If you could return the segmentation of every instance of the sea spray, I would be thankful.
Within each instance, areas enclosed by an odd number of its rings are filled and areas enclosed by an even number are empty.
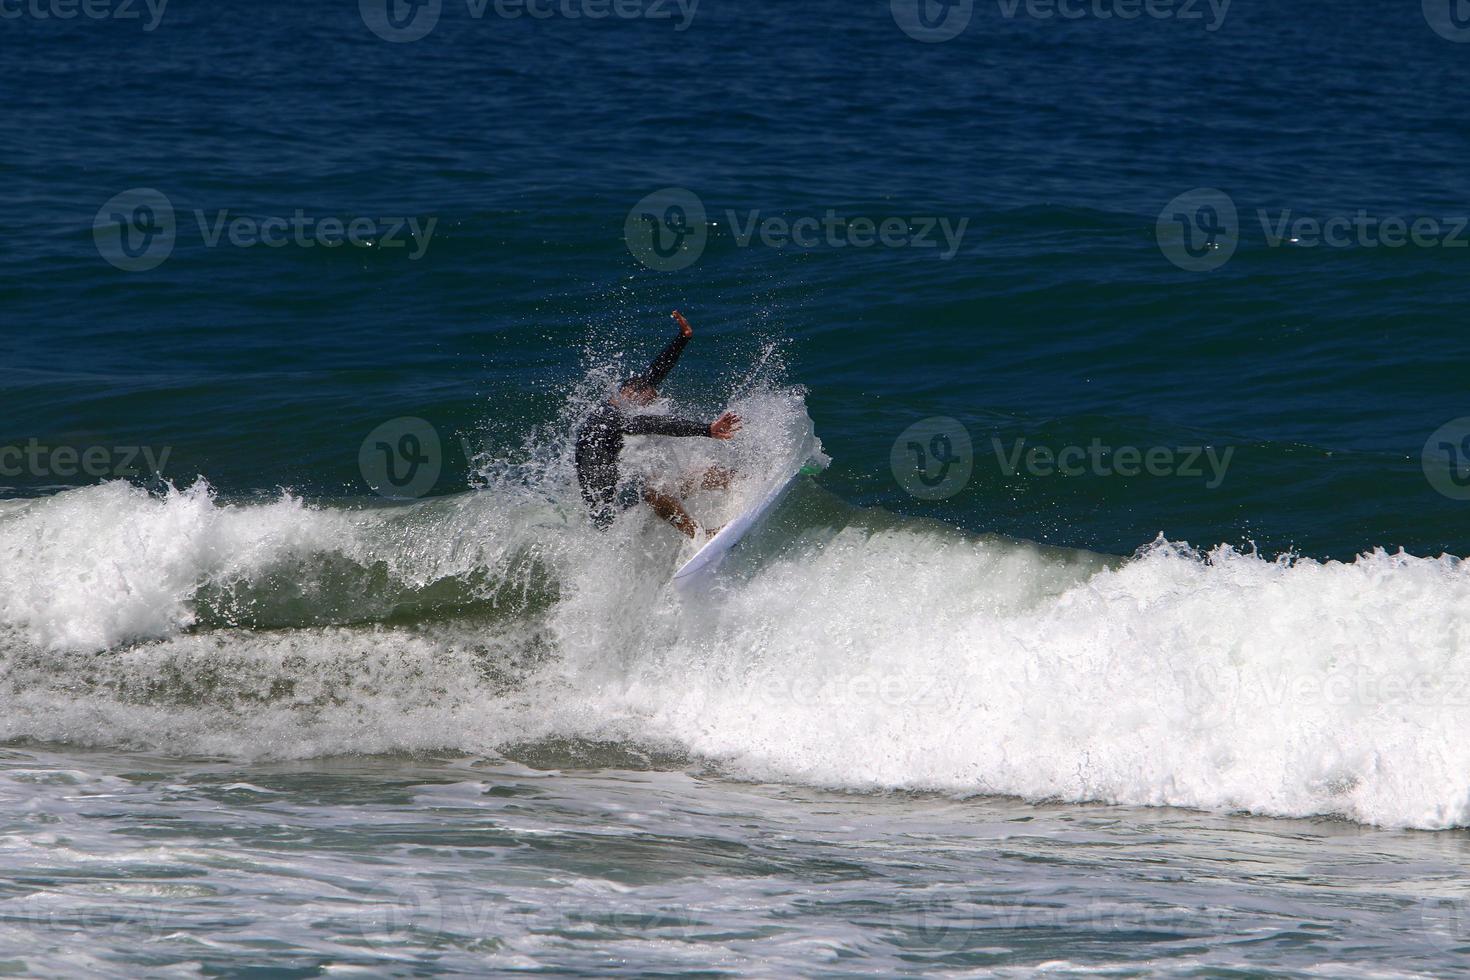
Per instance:
[[[1470,824],[1463,774],[1470,764],[1470,663],[1462,625],[1470,611],[1470,571],[1461,560],[1372,551],[1344,564],[1158,541],[1127,560],[1027,544],[849,507],[807,480],[706,599],[676,597],[667,579],[692,546],[639,510],[602,535],[588,527],[549,443],[544,467],[488,469],[483,490],[401,506],[220,500],[204,485],[152,494],[117,482],[0,508],[0,737],[258,758],[437,749],[486,754],[511,746],[601,743],[704,760],[734,775],[852,790],[910,790],[1220,808],[1430,828]],[[739,508],[767,474],[820,451],[798,391],[760,386],[740,399],[748,441],[630,445],[629,464],[655,474],[718,461],[744,469],[731,499],[702,495],[690,506],[714,519]]]

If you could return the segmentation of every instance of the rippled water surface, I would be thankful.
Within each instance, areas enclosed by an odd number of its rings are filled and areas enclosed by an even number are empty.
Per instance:
[[[962,973],[1393,976],[1467,973],[1470,927],[1465,851],[1470,815],[1470,348],[1463,2],[1154,4],[1143,17],[1100,16],[1128,3],[978,3],[952,40],[914,37],[913,0],[707,1],[648,16],[502,16],[503,4],[195,0],[112,17],[113,5],[0,2],[0,200],[0,974],[290,976],[526,972],[785,976]],[[657,481],[716,463],[740,474],[730,490],[690,498],[695,518],[719,526],[807,463],[794,489],[700,596],[668,587],[694,547],[640,509],[603,535],[588,527],[571,471],[571,434],[589,407],[668,339],[675,307],[691,316],[696,336],[664,392],[670,409],[705,420],[733,407],[747,423],[734,442],[631,440],[624,468]],[[671,189],[706,213],[706,240],[684,268],[663,267],[635,242],[644,200]],[[841,227],[931,228],[936,245],[771,241],[750,228],[831,217]],[[1312,243],[1274,228],[1362,216],[1376,227],[1432,221],[1434,244]],[[1188,269],[1168,232],[1235,211],[1239,241],[1214,269]],[[223,229],[292,225],[372,227],[356,245],[257,244]],[[122,237],[175,216],[172,248],[149,268],[120,259]],[[383,34],[388,7],[428,29],[417,41]]]
[[[1332,821],[1291,821],[1136,808],[1029,805],[1007,800],[829,794],[792,787],[730,782],[712,774],[625,768],[605,754],[597,768],[544,768],[552,758],[592,760],[598,747],[529,747],[525,762],[381,756],[247,767],[216,761],[68,752],[38,746],[6,750],[0,772],[4,869],[0,884],[0,961],[10,970],[63,974],[116,972],[305,975],[359,971],[552,971],[570,975],[911,974],[938,969],[1024,974],[1038,968],[1123,975],[1372,975],[1443,972],[1468,936],[1462,885],[1470,854],[1465,835],[1371,831]]]

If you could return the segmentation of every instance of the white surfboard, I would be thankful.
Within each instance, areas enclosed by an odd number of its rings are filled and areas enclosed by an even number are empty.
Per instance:
[[[685,589],[707,580],[734,547],[738,545],[748,532],[775,508],[777,503],[802,474],[804,470],[799,470],[768,493],[761,501],[727,524],[675,573],[673,583],[677,589]]]

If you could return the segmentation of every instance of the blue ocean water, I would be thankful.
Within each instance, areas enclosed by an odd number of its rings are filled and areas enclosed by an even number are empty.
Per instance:
[[[1465,50],[1433,33],[1419,10],[1231,8],[1220,29],[1195,21],[1037,19],[981,4],[964,34],[940,45],[911,41],[885,6],[805,5],[802,13],[705,5],[682,32],[683,19],[505,19],[450,2],[428,37],[397,45],[377,38],[353,7],[309,15],[286,5],[174,8],[158,22],[10,19],[13,92],[5,176],[17,217],[5,259],[7,440],[173,446],[171,476],[241,493],[286,486],[325,496],[360,490],[356,445],[380,421],[406,414],[499,446],[550,414],[536,394],[569,382],[592,338],[634,357],[655,347],[671,307],[688,308],[702,336],[678,383],[700,390],[768,338],[784,340],[834,461],[828,485],[853,502],[913,507],[886,466],[890,444],[912,421],[944,414],[963,421],[983,446],[995,434],[1059,447],[1099,435],[1109,446],[1211,444],[1237,448],[1229,481],[1208,492],[1202,479],[1004,480],[990,451],[976,483],[932,515],[957,525],[1124,553],[1156,534],[1346,558],[1379,544],[1426,553],[1463,550],[1459,505],[1434,492],[1416,460],[1432,432],[1461,414],[1463,249],[1267,246],[1254,212],[1441,219],[1448,239],[1466,196],[1454,77]],[[958,255],[945,262],[942,248],[739,247],[722,215],[826,215],[969,220]],[[290,218],[299,210],[310,218],[438,219],[426,249],[209,247],[196,218]],[[1201,186],[1224,189],[1242,210],[1245,242],[1230,264],[1206,275],[1167,262],[1154,237],[1155,218],[1170,199]],[[646,269],[624,244],[624,217],[647,193],[686,187],[720,224],[700,262],[676,274]],[[104,201],[135,188],[158,188],[179,212],[178,246],[159,269],[128,275],[99,260],[91,223]],[[439,493],[468,486],[464,453],[452,453]]]
[[[762,4],[644,1],[87,4],[28,0],[0,6],[8,86],[0,177],[8,218],[0,262],[0,840],[22,870],[0,876],[0,972],[320,971],[343,967],[609,971],[715,972],[1011,970],[1446,972],[1462,967],[1467,767],[1470,449],[1462,311],[1470,295],[1470,155],[1456,84],[1470,51],[1460,3],[1313,5],[1105,0]],[[732,495],[691,500],[697,519],[720,524],[807,458],[825,462],[736,557],[708,602],[680,601],[666,582],[692,548],[640,510],[603,536],[586,528],[570,478],[568,436],[591,399],[665,343],[677,307],[697,334],[665,393],[681,411],[708,417],[733,404],[748,426],[731,446],[638,444],[627,465],[655,476],[698,463],[733,463],[748,477]],[[510,888],[491,919],[438,927],[398,887],[416,874],[548,840],[555,854],[504,873],[551,875],[570,893],[551,925],[518,912],[546,899]],[[661,910],[735,879],[785,916],[716,909],[667,937]],[[287,900],[328,926],[282,930],[264,879],[232,892],[229,876],[255,861],[298,879]],[[373,902],[374,864],[392,858],[392,924],[361,942],[322,939]],[[1038,822],[1045,844],[994,848],[970,876],[971,823]],[[578,816],[475,802],[536,796],[562,768]],[[110,926],[89,959],[68,959],[77,894]],[[396,827],[406,800],[440,815],[354,843],[338,835],[360,813]],[[855,855],[932,831],[903,876]],[[611,857],[582,837],[643,806],[648,818]],[[814,882],[855,881],[849,901],[805,916]],[[1316,857],[1322,839],[1360,841],[1373,860]],[[195,805],[217,807],[235,842],[218,850]],[[179,801],[191,826],[176,839],[151,829]],[[276,819],[313,841],[305,852],[257,829]],[[827,840],[752,827],[811,818]],[[472,874],[434,894],[435,909],[486,882]],[[153,919],[117,914],[141,895],[161,902]],[[1013,891],[998,905],[978,897],[999,876]],[[118,799],[102,816],[78,799]]]

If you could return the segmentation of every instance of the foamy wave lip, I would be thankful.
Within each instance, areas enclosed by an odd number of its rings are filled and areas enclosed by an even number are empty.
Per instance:
[[[856,790],[917,790],[1241,810],[1289,816],[1335,815],[1367,823],[1432,829],[1470,824],[1470,562],[1373,551],[1347,563],[1263,558],[1221,546],[1205,554],[1162,540],[1126,560],[961,534],[934,524],[854,512],[828,500],[823,517],[705,600],[681,601],[666,585],[685,545],[649,514],[635,513],[603,535],[588,528],[554,451],[528,495],[498,489],[381,511],[314,509],[293,498],[244,506],[220,504],[203,484],[158,495],[116,483],[0,507],[0,736],[259,757],[444,748],[486,753],[515,742],[580,738],[630,742],[714,761],[736,775]],[[293,559],[324,554],[380,570],[409,589],[504,567],[517,549],[534,551],[556,586],[508,618],[256,631],[189,629],[201,588],[228,581],[262,582]],[[716,461],[743,467],[754,482],[820,451],[797,390],[765,390],[747,395],[748,442],[633,446],[633,458],[664,469]],[[43,650],[109,650],[138,639],[160,641],[112,656],[9,655],[14,632]],[[738,509],[750,485],[697,506]]]
[[[53,650],[99,650],[132,641],[164,637],[194,624],[193,598],[203,583],[231,575],[248,576],[294,552],[329,546],[338,529],[331,517],[308,511],[299,500],[289,496],[263,506],[231,507],[218,504],[204,481],[185,489],[152,494],[122,480],[31,501],[0,514],[0,623],[23,629],[33,644]]]
[[[1070,573],[1036,549],[987,541],[939,545],[932,536],[899,531],[864,538],[847,531],[820,554],[769,567],[728,602],[706,635],[677,638],[655,672],[640,672],[605,713],[639,716],[643,729],[749,776],[860,790],[896,789],[1247,810],[1287,816],[1338,815],[1369,823],[1436,828],[1470,824],[1470,659],[1464,625],[1470,612],[1470,563],[1374,551],[1351,563],[1264,559],[1221,546],[1205,556],[1164,542],[1115,567],[1075,566]]]
[[[107,657],[11,660],[0,737],[39,737],[79,743],[263,757],[444,748],[481,752],[530,739],[591,738],[665,747],[718,762],[734,774],[856,790],[915,790],[1230,809],[1291,816],[1332,814],[1367,823],[1432,828],[1470,824],[1470,662],[1461,637],[1470,602],[1470,564],[1374,551],[1351,563],[1269,560],[1221,546],[1205,556],[1164,541],[1126,561],[959,534],[919,523],[875,520],[801,543],[705,603],[682,603],[658,577],[673,555],[652,523],[601,551],[581,545],[555,552],[563,589],[551,606],[500,625],[492,636],[474,623],[271,632],[203,631]],[[188,614],[184,596],[200,573],[249,567],[247,555],[278,556],[283,542],[318,548],[329,535],[371,552],[386,528],[374,523],[331,529],[333,518],[285,501],[235,513],[196,489],[156,499],[117,487],[78,495],[114,518],[107,502],[132,514],[108,547],[163,528],[193,534],[191,546],[161,556],[146,549],[116,571],[117,583],[168,556],[180,567],[171,591],[116,588],[101,615],[76,598],[44,607],[53,622],[66,608],[83,617],[64,637],[72,641],[140,629],[173,630]],[[57,523],[54,540],[21,537],[58,563],[84,545],[88,521]],[[7,550],[16,542],[13,511],[4,521]],[[175,603],[165,616],[148,603],[158,594]],[[207,558],[213,548],[235,557],[230,563]]]

